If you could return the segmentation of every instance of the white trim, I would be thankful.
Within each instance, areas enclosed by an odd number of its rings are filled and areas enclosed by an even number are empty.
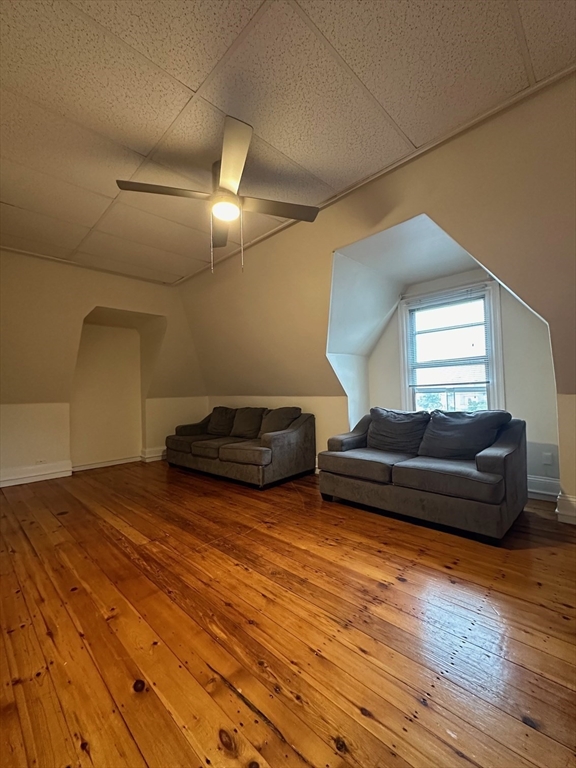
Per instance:
[[[5,487],[33,482],[70,476],[72,473],[71,462],[68,460],[58,462],[28,466],[24,466],[9,468],[2,471],[0,475],[0,487]]]
[[[105,461],[82,465],[72,465],[72,471],[74,472],[83,471],[102,467],[113,466],[128,463],[135,462],[139,462],[142,458],[139,456],[135,456],[121,459]]]
[[[560,483],[559,479],[540,476],[528,475],[528,498],[549,501],[555,501],[560,493]]]
[[[558,497],[556,511],[559,522],[576,525],[576,496],[572,496],[561,492]]]
[[[165,452],[166,450],[164,446],[160,446],[152,448],[143,449],[141,454],[140,459],[146,463],[161,460],[165,458]]]
[[[408,327],[410,310],[417,306],[424,308],[429,305],[451,301],[458,298],[459,294],[465,295],[472,291],[484,294],[489,322],[491,351],[492,371],[491,381],[488,387],[488,396],[490,409],[505,409],[504,368],[502,346],[502,332],[500,302],[500,285],[496,280],[488,279],[480,282],[476,281],[446,289],[426,293],[404,296],[399,304],[400,359],[401,373],[401,393],[403,410],[413,410],[413,393],[408,384]]]

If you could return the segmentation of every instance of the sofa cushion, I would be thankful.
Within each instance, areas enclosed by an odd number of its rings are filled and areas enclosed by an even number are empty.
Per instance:
[[[456,460],[440,459],[424,456],[419,456],[396,464],[392,471],[392,481],[394,485],[412,488],[418,490],[477,501],[492,504],[499,504],[505,496],[504,478],[499,475],[477,471],[474,460]]]
[[[237,409],[232,429],[230,433],[232,436],[250,439],[257,438],[261,427],[262,421],[266,408],[245,407]]]
[[[218,406],[213,409],[208,425],[207,432],[212,435],[219,436],[225,436],[230,435],[234,421],[236,410],[228,407]]]
[[[481,451],[493,444],[498,434],[499,429],[510,421],[512,415],[505,411],[449,412],[434,410],[418,451],[418,455],[450,459],[472,459]]]
[[[367,437],[367,447],[387,451],[417,454],[423,436],[431,416],[427,411],[413,412],[398,411],[381,408],[371,408],[370,412],[371,420]]]
[[[265,433],[285,430],[291,425],[293,421],[301,415],[301,408],[295,407],[283,407],[271,410],[265,413],[262,420],[259,436]]]
[[[192,444],[198,441],[204,441],[210,438],[210,435],[206,434],[200,435],[185,436],[177,435],[166,436],[166,447],[173,450],[186,453],[191,453]]]
[[[193,442],[191,449],[192,455],[207,458],[217,459],[219,456],[219,451],[222,446],[229,443],[240,442],[244,439],[227,436],[228,437],[215,437],[202,441]]]
[[[319,469],[333,473],[358,478],[370,480],[376,482],[387,483],[391,482],[391,470],[395,463],[411,458],[414,454],[399,453],[367,448],[358,448],[345,451],[326,451],[319,453],[318,458]]]
[[[246,464],[252,464],[258,466],[265,466],[271,463],[272,459],[272,452],[270,448],[262,447],[260,440],[246,440],[236,444],[228,444],[221,447],[219,451],[219,457],[221,461],[225,461]]]

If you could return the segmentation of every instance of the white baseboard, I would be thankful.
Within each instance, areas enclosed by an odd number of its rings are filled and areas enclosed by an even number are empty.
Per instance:
[[[72,473],[71,461],[67,460],[58,462],[9,468],[5,469],[0,472],[0,487],[5,487],[33,482],[70,476]]]
[[[558,497],[556,511],[559,522],[576,525],[576,496],[572,496],[561,492]]]
[[[556,501],[560,492],[560,483],[559,479],[539,476],[528,475],[528,494],[529,498],[547,501]]]
[[[142,461],[140,456],[126,458],[108,461],[98,462],[89,464],[81,465],[72,465],[72,471],[75,472],[99,468],[103,467],[112,466],[128,463]]]
[[[165,448],[166,447],[162,446],[151,448],[143,449],[141,454],[140,459],[146,463],[161,460],[165,458]]]

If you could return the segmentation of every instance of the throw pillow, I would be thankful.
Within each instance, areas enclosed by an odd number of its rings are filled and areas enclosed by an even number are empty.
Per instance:
[[[248,438],[252,439],[257,437],[259,433],[264,413],[268,409],[262,408],[247,407],[237,409],[231,433],[231,436]]]
[[[233,425],[236,412],[236,409],[220,406],[214,408],[209,420],[207,430],[208,434],[219,436],[229,436]]]
[[[418,453],[422,455],[438,458],[453,459],[474,459],[476,454],[493,444],[496,439],[499,429],[510,421],[512,415],[505,411],[449,412],[434,410],[432,414]]]
[[[372,420],[368,429],[367,446],[375,449],[413,454],[417,454],[431,415],[427,411],[412,412],[398,411],[381,408],[371,408],[370,413]]]
[[[301,409],[297,407],[282,407],[266,412],[263,418],[259,436],[260,438],[264,433],[280,431],[287,429],[292,423],[296,419],[301,415]]]

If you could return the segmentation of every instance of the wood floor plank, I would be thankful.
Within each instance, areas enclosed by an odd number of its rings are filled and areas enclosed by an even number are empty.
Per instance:
[[[56,480],[4,489],[0,495],[8,509],[0,520],[7,542],[2,548],[2,714],[7,725],[4,743],[13,765],[78,766],[216,766],[224,768],[444,768],[573,768],[576,708],[576,537],[570,528],[557,523],[549,504],[533,504],[499,546],[349,505],[322,502],[315,477],[302,478],[264,492],[156,463],[103,468]]]

